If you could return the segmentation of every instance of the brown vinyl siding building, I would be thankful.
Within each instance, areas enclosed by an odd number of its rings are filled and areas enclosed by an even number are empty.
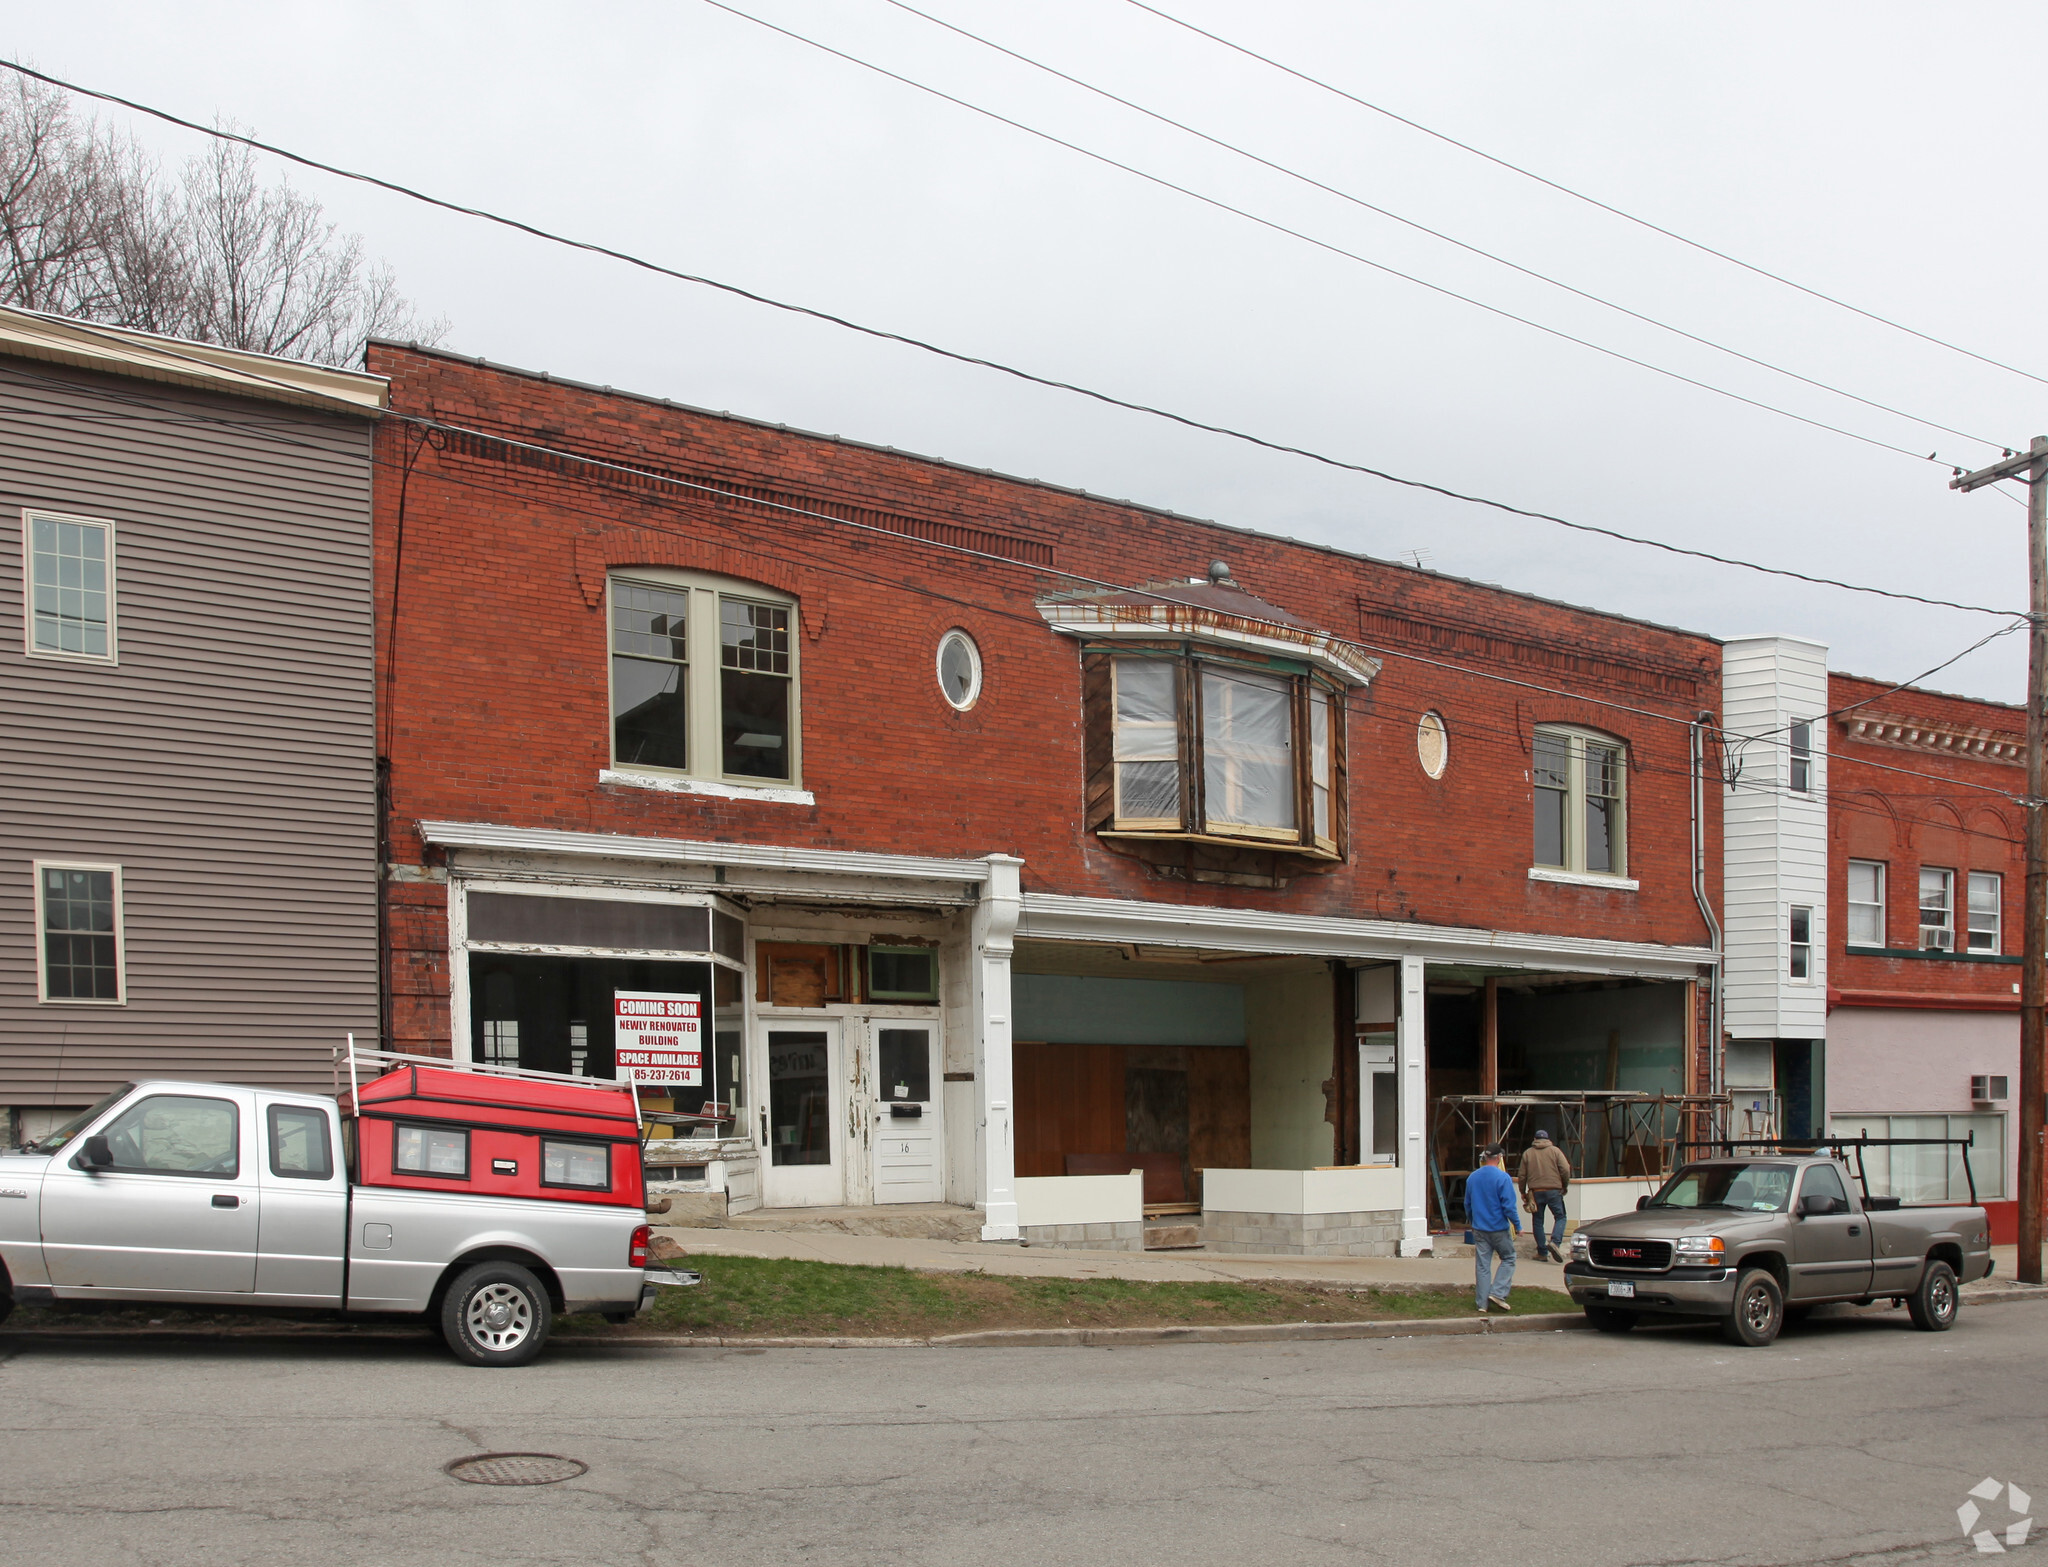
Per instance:
[[[0,1123],[0,1143],[36,1134],[56,1109],[87,1104],[123,1080],[149,1073],[311,1088],[330,1082],[330,1050],[351,1029],[368,1042],[377,1030],[376,795],[370,529],[371,435],[386,397],[381,379],[0,309]]]

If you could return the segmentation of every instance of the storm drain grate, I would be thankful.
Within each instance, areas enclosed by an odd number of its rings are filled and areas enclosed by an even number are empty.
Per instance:
[[[539,1453],[485,1453],[458,1459],[445,1466],[446,1472],[455,1478],[468,1483],[500,1486],[529,1486],[553,1484],[575,1478],[587,1472],[588,1465],[574,1459]]]

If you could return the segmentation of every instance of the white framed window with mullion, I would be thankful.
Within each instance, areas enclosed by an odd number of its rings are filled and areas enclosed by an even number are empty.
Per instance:
[[[1968,911],[1967,951],[1974,953],[1998,954],[2002,951],[2002,902],[2003,878],[1999,873],[1971,872],[1968,878]]]
[[[123,1005],[127,999],[122,873],[120,864],[37,859],[32,864],[37,952],[38,1002],[50,1004]]]
[[[115,525],[111,520],[23,509],[24,648],[29,657],[114,665],[118,660],[115,581]]]
[[[1538,869],[1621,879],[1627,874],[1626,747],[1613,737],[1557,726],[1544,726],[1534,731],[1531,775],[1534,799],[1534,864]]]
[[[1883,948],[1886,944],[1886,863],[1879,861],[1850,859],[1847,864],[1847,917],[1846,946],[1858,948]]]
[[[800,788],[800,731],[794,601],[748,584],[650,568],[611,576],[609,584],[609,670],[612,764],[616,769],[747,787]]]

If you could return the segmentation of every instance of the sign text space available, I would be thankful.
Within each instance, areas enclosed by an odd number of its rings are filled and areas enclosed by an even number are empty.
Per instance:
[[[615,996],[615,1060],[619,1074],[637,1082],[692,1086],[702,1086],[702,997],[692,994],[616,991]]]

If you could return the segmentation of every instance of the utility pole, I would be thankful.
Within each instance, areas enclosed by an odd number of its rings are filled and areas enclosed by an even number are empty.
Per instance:
[[[2048,715],[2048,437],[2034,437],[2027,453],[1952,480],[1950,487],[1966,492],[2007,479],[2022,479],[2028,485],[2029,643],[2026,732],[2027,752],[2024,931],[2021,1022],[2018,1279],[2033,1284],[2043,1283],[2044,1110],[2048,1110],[2048,1082],[2044,1082],[2044,1011],[2048,1011],[2048,891],[2048,801],[2044,801],[2044,715]]]

